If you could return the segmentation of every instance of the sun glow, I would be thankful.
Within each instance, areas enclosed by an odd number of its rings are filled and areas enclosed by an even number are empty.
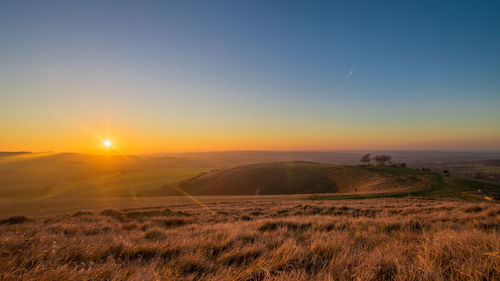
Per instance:
[[[104,139],[103,144],[105,147],[110,147],[112,143],[111,142],[110,140],[105,140]]]

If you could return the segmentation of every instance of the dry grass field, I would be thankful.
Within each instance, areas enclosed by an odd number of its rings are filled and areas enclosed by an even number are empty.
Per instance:
[[[181,204],[167,203],[150,207],[82,210],[37,217],[14,216],[0,221],[0,280],[260,280],[500,280],[500,205],[492,203],[468,203],[452,200],[421,198],[395,198],[335,201],[308,200],[291,197],[268,198],[264,200],[238,200],[223,196],[223,200],[186,201]]]

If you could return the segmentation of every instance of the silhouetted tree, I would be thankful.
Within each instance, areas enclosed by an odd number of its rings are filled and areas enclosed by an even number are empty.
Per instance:
[[[370,153],[366,153],[368,154],[363,155],[360,160],[363,163],[369,164],[371,160],[371,156]]]
[[[379,155],[375,156],[375,160],[379,165],[384,166],[386,162],[390,161],[393,158],[389,155]]]
[[[400,167],[405,168],[407,167],[407,164],[403,162],[404,163],[400,163]]]

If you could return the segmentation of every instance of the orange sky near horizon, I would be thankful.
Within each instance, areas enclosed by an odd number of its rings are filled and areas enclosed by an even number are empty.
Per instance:
[[[310,126],[302,125],[297,127],[269,123],[266,127],[249,129],[233,127],[194,128],[190,126],[162,130],[153,126],[148,128],[120,126],[113,124],[92,127],[77,125],[58,126],[54,123],[50,126],[30,129],[20,127],[4,133],[0,145],[0,151],[25,151],[40,152],[44,151],[65,152],[139,154],[158,153],[253,150],[421,150],[459,150],[496,149],[500,141],[500,135],[492,129],[490,134],[485,135],[486,128],[470,128],[468,132],[452,127],[445,128],[429,125],[425,128],[399,126],[369,127],[358,124],[351,124],[351,127],[329,124]],[[110,140],[113,144],[108,148],[104,144],[104,140]]]

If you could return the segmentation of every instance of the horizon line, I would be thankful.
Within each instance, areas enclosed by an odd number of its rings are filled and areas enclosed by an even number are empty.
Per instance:
[[[67,151],[56,151],[52,150],[42,151],[34,151],[18,150],[16,151],[0,150],[0,153],[25,154],[42,154],[46,153],[59,154],[76,154],[99,155],[126,155],[149,156],[154,156],[186,154],[221,153],[256,153],[260,152],[277,153],[350,153],[348,152],[365,153],[410,152],[434,152],[467,153],[500,153],[500,148],[495,149],[346,149],[324,150],[249,150],[218,150],[196,151],[172,152],[159,152],[137,153],[131,153],[89,152]]]

